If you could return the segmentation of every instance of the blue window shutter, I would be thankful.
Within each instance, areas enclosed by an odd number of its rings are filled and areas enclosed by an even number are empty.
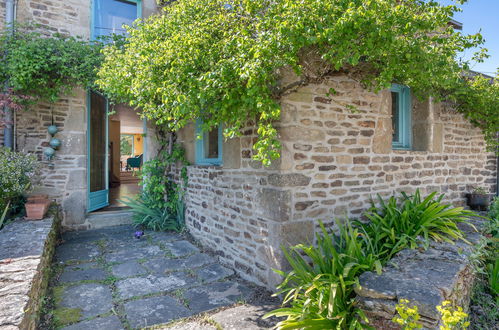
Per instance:
[[[393,84],[391,88],[392,95],[397,95],[398,99],[398,104],[396,105],[398,109],[398,118],[393,119],[394,130],[394,138],[392,144],[392,149],[397,149],[408,150],[412,148],[412,119],[411,121],[412,113],[411,109],[412,107],[410,87],[396,84]],[[393,112],[391,116],[394,116]]]
[[[201,119],[197,119],[195,127],[195,161],[196,165],[222,165],[223,161],[223,152],[222,125],[219,125],[217,130],[218,152],[218,158],[209,158],[205,157],[205,133],[202,129],[203,122]]]

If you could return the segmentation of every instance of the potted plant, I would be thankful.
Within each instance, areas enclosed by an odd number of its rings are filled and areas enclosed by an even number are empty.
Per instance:
[[[46,195],[35,195],[29,197],[27,203],[25,204],[26,214],[26,219],[35,220],[39,220],[43,219],[45,215],[48,210],[50,203]]]
[[[490,205],[490,201],[491,197],[484,188],[480,187],[476,187],[471,193],[467,194],[467,203],[469,207],[473,210],[486,211]]]

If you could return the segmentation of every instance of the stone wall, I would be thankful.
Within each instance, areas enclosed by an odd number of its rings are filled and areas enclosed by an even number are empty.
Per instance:
[[[298,229],[294,224],[284,224],[290,218],[291,194],[278,186],[269,186],[268,181],[278,177],[281,170],[281,162],[277,161],[270,169],[264,169],[260,163],[251,160],[251,147],[256,135],[256,130],[248,126],[241,138],[233,139],[223,143],[223,166],[188,166],[189,180],[186,197],[187,210],[186,215],[186,223],[192,235],[204,246],[213,250],[220,258],[222,262],[235,269],[245,278],[260,284],[276,283],[277,278],[269,267],[282,265],[282,258],[279,247],[286,238],[286,233]],[[179,140],[185,147],[188,160],[194,164],[194,128],[190,126],[179,133]],[[308,238],[297,235],[295,243]]]
[[[359,84],[345,76],[332,76],[325,84],[303,87],[283,99],[284,109],[280,132],[285,149],[292,153],[293,172],[303,176],[303,184],[293,190],[292,217],[294,221],[316,218],[328,219],[334,216],[359,216],[369,205],[371,197],[377,195],[387,196],[400,191],[412,192],[418,188],[424,193],[435,191],[445,193],[447,201],[459,205],[465,204],[465,194],[478,185],[491,192],[495,192],[496,156],[485,151],[485,143],[479,129],[475,128],[458,113],[443,104],[435,104],[430,100],[426,102],[413,101],[413,138],[416,151],[393,150],[391,146],[391,99],[388,91],[377,94],[364,90]],[[338,92],[330,98],[325,95],[331,87]],[[348,106],[356,106],[356,111],[350,110]]]
[[[282,118],[278,126],[283,147],[281,158],[268,169],[251,159],[256,130],[250,127],[243,131],[243,137],[225,142],[223,146],[224,166],[192,166],[188,167],[189,179],[186,221],[191,233],[205,246],[217,252],[222,262],[234,268],[247,279],[273,288],[278,279],[271,269],[285,267],[280,245],[312,242],[318,219],[330,224],[337,217],[357,217],[370,206],[370,199],[378,194],[385,196],[402,191],[413,192],[417,187],[424,193],[435,191],[445,193],[447,201],[459,205],[464,203],[466,193],[474,186],[481,186],[492,192],[496,190],[495,183],[496,157],[486,152],[482,134],[460,115],[444,105],[414,100],[413,113],[415,151],[391,150],[391,97],[388,90],[377,94],[365,90],[356,82],[343,75],[329,77],[325,83],[302,87],[282,98]],[[190,161],[194,163],[194,131],[191,126],[178,134]],[[338,92],[333,96],[326,96],[331,87]],[[351,106],[355,106],[357,110],[352,112]]]
[[[469,306],[471,293],[476,276],[473,261],[474,256],[483,237],[470,226],[462,224],[461,227],[471,245],[462,241],[452,244],[445,242],[432,242],[427,249],[405,249],[398,253],[383,269],[379,275],[374,272],[364,272],[359,279],[359,284],[356,288],[358,305],[365,313],[372,322],[376,329],[392,329],[394,325],[391,321],[396,315],[395,305],[402,299],[410,300],[410,306],[416,305],[421,317],[420,322],[427,329],[438,329],[441,317],[436,308],[447,300],[467,311]],[[481,219],[474,222],[480,227]]]
[[[60,217],[58,215],[39,221],[28,221],[18,220],[8,224],[0,232],[0,271],[0,329],[37,329],[40,311],[48,284],[50,273],[50,266],[58,237],[60,221]]]
[[[40,181],[35,189],[34,193],[48,194],[50,198],[63,205],[64,221],[65,225],[74,225],[84,222],[87,195],[86,190],[87,176],[86,109],[86,92],[80,89],[76,89],[71,96],[64,96],[56,104],[42,103],[38,104],[32,109],[17,113],[16,132],[16,143],[18,151],[36,154],[42,165]],[[52,117],[59,130],[56,136],[62,143],[52,160],[47,160],[43,153],[43,149],[48,146],[50,136],[47,131],[47,127],[52,124]]]
[[[67,35],[79,36],[87,40],[90,36],[90,1],[72,0],[18,0],[17,14],[16,18],[18,22],[31,22],[39,25],[41,32],[48,34],[59,33]]]

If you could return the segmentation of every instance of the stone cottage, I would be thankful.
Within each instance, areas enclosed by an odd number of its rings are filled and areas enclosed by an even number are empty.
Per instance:
[[[203,133],[199,131],[200,123],[194,123],[178,132],[178,141],[182,143],[191,164],[188,168],[189,182],[186,195],[186,223],[190,232],[201,244],[217,253],[221,261],[237,270],[241,277],[272,288],[278,280],[271,268],[281,268],[284,262],[280,246],[312,241],[318,219],[330,224],[335,217],[357,217],[369,206],[370,198],[377,194],[387,196],[399,191],[411,192],[418,188],[426,193],[433,191],[445,193],[447,201],[456,204],[464,204],[466,192],[479,185],[492,193],[497,191],[497,160],[495,154],[486,152],[482,133],[448,105],[436,103],[431,99],[420,101],[411,96],[410,87],[395,85],[390,89],[377,93],[369,92],[345,72],[329,76],[320,83],[302,86],[281,97],[282,115],[277,125],[283,147],[280,159],[267,168],[252,160],[252,146],[257,134],[254,126],[244,129],[240,138],[223,141],[220,129]],[[92,124],[102,132],[103,112],[92,112],[92,95],[78,89],[72,96],[64,97],[55,105],[40,104],[34,111],[16,114],[16,145],[18,150],[41,153],[49,138],[45,128],[52,122],[52,112],[63,144],[53,161],[46,161],[42,186],[64,207],[64,227],[74,229],[88,228],[96,224],[88,221],[92,189],[91,175],[99,165],[92,167]],[[96,5],[107,1],[18,0],[17,20],[35,20],[51,30],[90,38],[94,30],[91,17]],[[154,155],[154,128],[147,122],[143,131],[145,159]],[[137,6],[137,17],[149,15],[157,10],[153,0],[129,1]],[[292,86],[300,78],[283,69],[281,84]],[[106,174],[97,183],[110,188],[110,176]],[[106,102],[98,95],[93,95],[96,108]],[[101,145],[96,146],[108,159],[111,152]],[[332,96],[327,93],[332,88],[337,92]],[[125,110],[123,118],[132,117]],[[115,163],[109,159],[104,167]],[[310,64],[311,69],[320,64]]]

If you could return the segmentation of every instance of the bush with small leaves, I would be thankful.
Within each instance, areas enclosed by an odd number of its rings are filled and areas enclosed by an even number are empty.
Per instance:
[[[39,165],[34,155],[26,154],[12,151],[8,148],[4,147],[0,147],[0,214],[6,209],[7,204],[11,205],[14,200],[18,198],[29,189],[36,176]]]

